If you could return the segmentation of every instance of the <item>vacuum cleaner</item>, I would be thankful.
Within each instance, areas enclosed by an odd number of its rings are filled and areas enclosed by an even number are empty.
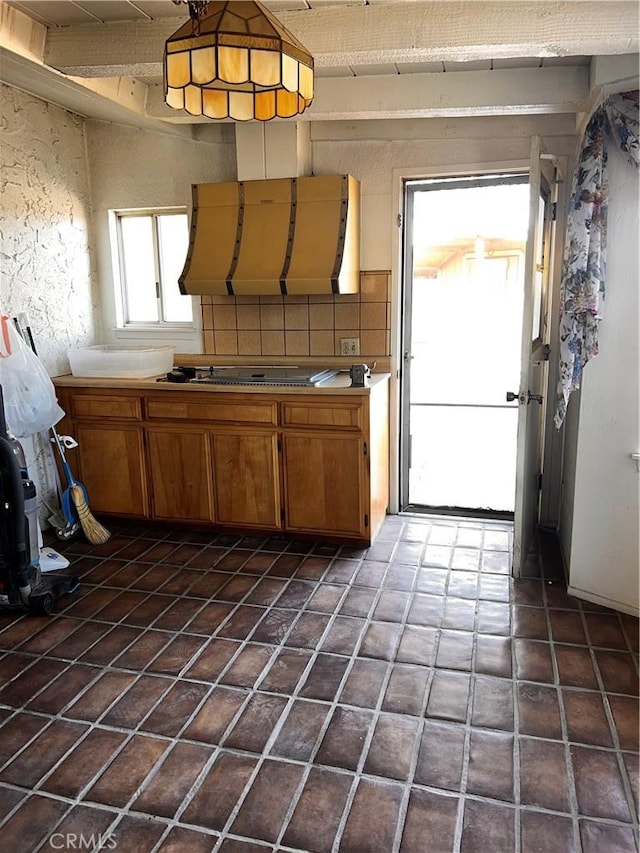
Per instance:
[[[35,484],[29,479],[23,451],[19,442],[8,433],[4,412],[2,389],[0,385],[0,607],[17,608],[40,614],[51,614],[59,597],[78,589],[78,579],[67,575],[43,575],[40,569],[40,553],[38,535],[37,501]]]

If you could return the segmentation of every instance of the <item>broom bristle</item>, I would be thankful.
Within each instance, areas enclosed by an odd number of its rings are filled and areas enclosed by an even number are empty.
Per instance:
[[[76,484],[70,487],[72,499],[78,514],[79,520],[84,534],[89,542],[96,545],[106,543],[112,534],[98,522],[91,512],[86,502],[82,488]]]

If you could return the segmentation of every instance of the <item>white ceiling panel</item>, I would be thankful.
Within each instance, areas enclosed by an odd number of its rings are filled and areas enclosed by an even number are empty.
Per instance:
[[[575,55],[573,56],[551,57],[544,57],[542,60],[542,67],[576,66],[589,66],[592,57]]]
[[[26,14],[48,26],[54,26],[93,23],[98,22],[98,18],[75,4],[64,0],[21,0],[10,4]]]
[[[355,76],[353,70],[347,66],[339,66],[335,67],[316,67],[314,70],[315,76],[319,78],[324,77],[351,77]]]
[[[463,62],[451,61],[444,61],[444,71],[452,72],[455,71],[486,71],[491,70],[491,60],[472,60]]]
[[[517,68],[533,68],[541,66],[541,57],[521,57],[519,58],[513,58],[493,59],[493,68],[496,69],[506,68],[510,69]]]
[[[444,71],[444,66],[442,61],[429,61],[431,62],[411,63],[395,63],[399,74],[430,73],[435,73]]]
[[[189,15],[187,5],[181,7],[168,0],[133,0],[133,4],[140,10],[154,20],[167,17],[188,19]]]
[[[368,76],[389,75],[398,74],[395,64],[376,64],[374,65],[362,65],[352,66],[352,70],[355,76]]]
[[[140,11],[135,4],[129,3],[124,3],[117,0],[76,0],[75,5],[104,22],[129,21],[144,21],[149,20],[149,16]],[[179,9],[176,5],[174,13],[180,13]]]

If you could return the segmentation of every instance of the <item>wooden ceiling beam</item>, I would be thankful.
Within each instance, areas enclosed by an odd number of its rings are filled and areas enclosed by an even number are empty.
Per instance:
[[[574,113],[584,108],[589,96],[589,68],[584,65],[548,68],[496,70],[347,78],[324,78],[316,80],[316,97],[311,107],[300,117],[301,121],[388,119],[497,115],[511,115]],[[148,116],[172,122],[201,122],[202,118],[194,118],[181,111],[172,110],[164,104],[162,86],[150,87],[146,110]]]
[[[437,0],[433,2],[406,2],[353,6],[334,5],[298,11],[277,12],[277,16],[311,52],[318,67],[335,67],[431,61],[463,61],[534,56],[610,55],[636,52],[639,46],[639,4],[634,0],[614,0],[604,3],[575,0],[568,2],[516,2]],[[184,17],[142,22],[117,22],[105,24],[86,24],[50,29],[47,34],[44,62],[64,73],[79,76],[160,76],[164,41],[185,21]]]

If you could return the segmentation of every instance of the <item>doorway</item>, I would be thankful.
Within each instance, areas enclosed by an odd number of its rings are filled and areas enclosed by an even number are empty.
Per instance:
[[[514,511],[518,417],[518,400],[506,402],[505,389],[518,388],[521,369],[522,329],[525,282],[525,256],[530,214],[529,175],[506,175],[410,181],[405,182],[404,302],[401,472],[401,497],[403,510],[510,517]]]

